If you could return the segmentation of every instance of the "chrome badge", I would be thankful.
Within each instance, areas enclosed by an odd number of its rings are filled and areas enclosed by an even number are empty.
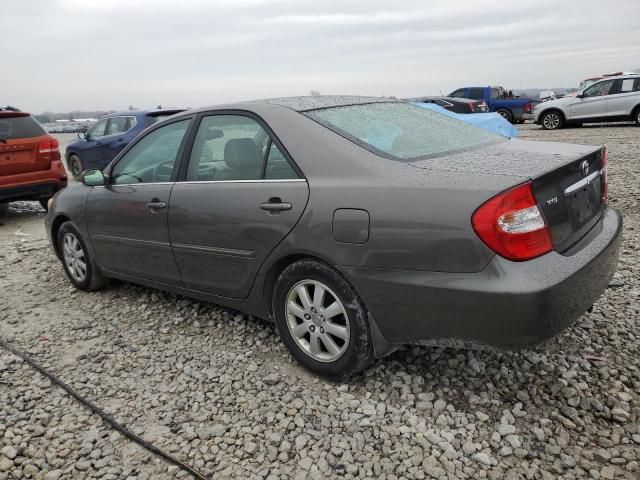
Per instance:
[[[580,165],[580,170],[583,177],[585,177],[588,175],[589,171],[589,164],[587,160],[584,160]]]

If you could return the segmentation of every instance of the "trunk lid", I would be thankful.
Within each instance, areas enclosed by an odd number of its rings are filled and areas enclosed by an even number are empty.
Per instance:
[[[416,167],[450,172],[460,182],[473,184],[476,179],[486,185],[486,176],[493,177],[497,194],[509,187],[528,181],[533,181],[533,190],[538,206],[550,228],[555,251],[562,253],[582,238],[599,220],[605,207],[603,197],[605,185],[603,170],[602,147],[549,142],[526,141],[514,139],[481,148],[412,162]]]
[[[598,149],[538,178],[533,180],[533,189],[538,205],[550,228],[555,250],[561,253],[568,249],[587,233],[601,217],[605,206],[604,198],[606,185],[602,148]]]

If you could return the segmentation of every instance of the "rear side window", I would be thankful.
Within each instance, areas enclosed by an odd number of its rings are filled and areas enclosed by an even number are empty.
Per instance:
[[[37,121],[29,116],[18,116],[16,117],[0,117],[0,139],[7,140],[19,139],[36,137],[47,134]]]
[[[464,98],[465,96],[466,90],[464,89],[459,89],[453,92],[448,95],[449,97],[458,98]]]
[[[113,135],[126,132],[136,123],[134,117],[126,116],[121,117],[112,117],[109,122],[107,129],[106,135]]]
[[[368,104],[336,107],[305,112],[306,115],[346,138],[381,156],[398,160],[411,160],[496,142],[505,138],[498,135],[437,112],[407,103],[384,102]]]

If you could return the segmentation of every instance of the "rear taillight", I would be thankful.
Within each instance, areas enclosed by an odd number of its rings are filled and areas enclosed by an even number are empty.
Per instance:
[[[608,201],[608,179],[607,166],[608,162],[606,145],[603,144],[601,152],[601,160],[602,168],[601,172],[602,184],[603,184],[602,189],[602,200],[605,205]]]
[[[467,102],[470,112],[474,113],[473,112],[475,111],[473,102]]]
[[[530,103],[526,103],[524,106],[524,113],[531,113],[532,111],[532,104]]]
[[[43,154],[50,153],[59,151],[59,143],[57,139],[51,137],[40,141],[39,146],[38,153]]]
[[[551,251],[553,247],[550,230],[537,206],[536,200],[533,195],[531,181],[496,195],[477,209],[472,216],[473,229],[485,244],[498,254],[507,259],[514,261],[525,261],[542,255]]]

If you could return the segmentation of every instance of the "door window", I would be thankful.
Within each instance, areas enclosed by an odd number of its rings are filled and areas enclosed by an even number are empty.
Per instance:
[[[484,97],[484,89],[482,88],[471,88],[469,91],[469,97],[467,98],[474,99],[483,99]]]
[[[297,174],[275,143],[272,142],[268,154],[265,172],[265,179],[294,179],[299,178]]]
[[[269,142],[269,137],[266,131],[253,119],[245,116],[235,115],[212,115],[202,119],[193,143],[186,177],[187,181],[250,180],[261,179],[265,155]]]
[[[617,88],[617,93],[627,93],[632,92],[634,91],[634,87],[635,79],[631,78],[627,78],[629,79],[623,79],[616,81],[620,84],[618,90]]]
[[[163,126],[145,135],[127,151],[114,167],[111,176],[112,183],[117,184],[151,183],[156,182],[166,182],[171,181],[174,165],[177,159],[177,155],[190,122],[190,118]]]
[[[105,119],[100,121],[87,133],[87,137],[92,139],[99,138],[105,136],[105,132],[108,120],[109,119]]]
[[[607,81],[602,81],[594,84],[585,91],[583,97],[592,97],[603,96],[608,95],[614,83],[614,80],[609,80]]]
[[[126,132],[132,127],[135,121],[134,117],[126,116],[120,117],[114,117],[110,119],[107,129],[106,135],[113,135]]]
[[[494,87],[490,89],[491,100],[492,99],[498,99],[503,97],[503,89]]]

